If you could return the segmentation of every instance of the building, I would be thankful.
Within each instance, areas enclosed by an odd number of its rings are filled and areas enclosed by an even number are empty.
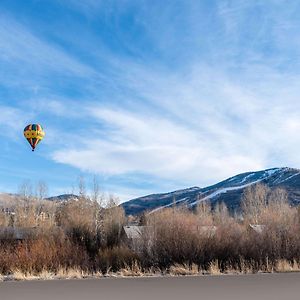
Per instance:
[[[22,241],[27,239],[35,237],[37,234],[37,228],[35,227],[31,227],[27,228],[15,227],[10,226],[6,227],[0,227],[0,240]]]
[[[121,239],[122,243],[123,243],[134,251],[139,252],[140,251],[143,240],[143,235],[149,227],[147,226],[129,225],[127,226],[123,226],[121,233]]]
[[[249,224],[248,229],[248,230],[250,233],[261,234],[263,233],[266,227],[266,225],[265,225]]]

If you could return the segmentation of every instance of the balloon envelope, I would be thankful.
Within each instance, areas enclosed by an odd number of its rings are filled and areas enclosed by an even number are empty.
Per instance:
[[[31,146],[33,151],[40,141],[44,138],[45,134],[45,133],[41,125],[37,124],[28,124],[24,129],[24,136],[27,140]]]

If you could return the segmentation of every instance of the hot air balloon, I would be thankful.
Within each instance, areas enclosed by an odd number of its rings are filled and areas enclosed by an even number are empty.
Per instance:
[[[31,146],[32,147],[32,151],[34,151],[39,142],[44,138],[45,134],[45,133],[41,125],[37,124],[28,124],[24,129],[24,135],[27,140]]]

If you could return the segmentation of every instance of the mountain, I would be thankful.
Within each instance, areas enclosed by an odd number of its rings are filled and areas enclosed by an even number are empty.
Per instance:
[[[195,207],[199,201],[209,200],[213,205],[219,202],[223,202],[232,210],[240,207],[241,197],[246,187],[258,183],[265,184],[272,189],[281,187],[287,191],[289,200],[291,204],[296,205],[300,204],[300,170],[297,169],[284,167],[285,168],[274,168],[260,171],[243,173],[229,178],[214,185],[203,188],[197,187],[193,187],[168,193],[158,194],[154,194],[130,200],[122,204],[123,207],[127,215],[136,215],[146,211],[153,211],[172,206],[174,202],[178,205],[185,205],[191,208]]]
[[[20,203],[24,202],[24,199],[18,194],[0,193],[0,208],[8,208],[13,207]],[[66,202],[73,200],[78,200],[79,196],[72,194],[63,194],[57,196],[45,198],[44,200],[47,201],[57,204],[63,203]],[[33,198],[32,197],[33,201],[37,201],[38,200]]]
[[[63,202],[67,202],[71,200],[78,200],[80,197],[78,195],[72,194],[64,194],[60,195],[46,198],[47,199],[44,199],[49,201],[61,203]]]
[[[15,194],[4,193],[0,193],[0,206],[5,207],[11,207],[16,205],[18,201],[18,196]]]
[[[185,205],[191,208],[195,207],[199,201],[209,200],[213,205],[219,202],[223,202],[232,210],[239,208],[242,195],[246,187],[258,183],[266,184],[269,188],[273,189],[278,187],[283,188],[287,191],[290,203],[294,205],[300,204],[300,170],[292,168],[274,168],[260,171],[243,173],[229,178],[214,185],[202,188],[198,187],[192,187],[167,193],[159,194],[154,194],[134,199],[121,204],[125,210],[127,215],[137,215],[145,211],[153,211],[172,206],[175,200],[176,205]],[[21,200],[20,196],[16,194],[10,194],[0,193],[0,207],[13,207]],[[79,196],[71,194],[65,194],[47,198],[46,199],[57,204],[80,198]]]

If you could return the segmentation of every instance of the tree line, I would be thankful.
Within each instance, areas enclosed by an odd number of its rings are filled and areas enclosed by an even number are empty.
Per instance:
[[[132,241],[122,239],[122,229],[133,217],[125,216],[124,210],[112,196],[106,198],[101,195],[98,185],[94,181],[94,191],[91,196],[86,195],[84,184],[80,182],[79,196],[75,199],[57,204],[30,196],[24,193],[23,200],[16,205],[13,216],[1,211],[0,216],[1,228],[12,225],[18,228],[34,227],[38,228],[27,239],[16,241],[2,236],[0,242],[0,274],[9,274],[17,270],[39,274],[45,270],[57,273],[61,269],[75,268],[91,274],[98,273],[117,272],[125,268],[130,269],[138,268],[142,274],[156,270],[162,273],[168,273],[176,266],[184,266],[185,269],[206,272],[216,267],[221,273],[230,270],[243,273],[250,272],[278,270],[280,263],[285,262],[292,267],[300,264],[300,215],[298,207],[289,206],[287,193],[283,189],[270,190],[266,185],[258,184],[249,187],[244,191],[241,202],[241,211],[230,213],[223,202],[212,207],[208,201],[199,202],[196,208],[192,210],[184,206],[175,206],[159,210],[154,213],[146,213],[135,220],[142,225],[139,238],[133,246]],[[253,230],[255,224],[259,230]]]

